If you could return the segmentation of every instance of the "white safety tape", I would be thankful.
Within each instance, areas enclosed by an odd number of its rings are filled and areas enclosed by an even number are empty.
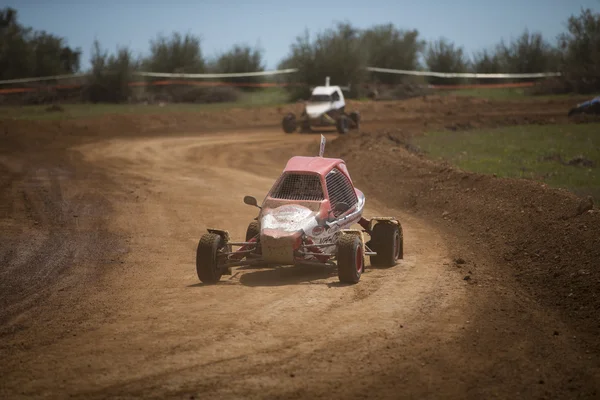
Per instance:
[[[0,84],[21,83],[33,82],[49,80],[57,80],[74,78],[86,76],[89,74],[82,73],[78,74],[60,75],[43,77],[27,78],[4,80],[0,81]]]
[[[151,77],[177,78],[208,79],[234,77],[243,77],[264,76],[286,74],[297,72],[299,69],[285,69],[283,70],[276,70],[240,73],[207,74],[166,73],[143,72],[134,72],[133,75]],[[50,80],[56,80],[81,77],[90,75],[85,73],[81,73],[79,74],[48,76],[44,77],[28,78],[5,80],[0,81],[0,84],[23,83]]]
[[[367,67],[367,71],[387,73],[422,76],[429,76],[443,78],[490,78],[495,79],[518,78],[533,78],[552,77],[561,76],[561,73],[527,73],[515,74],[493,73],[445,73],[425,71],[420,71],[400,70],[383,68],[373,67]]]
[[[368,71],[374,72],[422,76],[429,76],[443,78],[489,78],[496,79],[519,78],[534,78],[553,77],[560,76],[560,73],[534,73],[512,74],[459,73],[445,73],[425,71],[400,70],[374,67],[366,67]],[[295,73],[299,69],[291,68],[292,69],[275,70],[241,73],[201,74],[171,73],[141,72],[135,72],[134,75],[148,77],[176,78],[185,79],[211,79],[235,77],[243,77],[266,76]],[[0,81],[1,84],[23,83],[84,77],[90,75],[85,73],[50,76],[42,77],[28,78],[5,80]]]
[[[252,72],[240,73],[228,73],[206,74],[173,73],[138,72],[133,73],[138,76],[155,77],[176,78],[209,79],[235,77],[243,77],[264,76],[293,73],[298,71],[298,69],[286,69],[282,70],[276,70]]]

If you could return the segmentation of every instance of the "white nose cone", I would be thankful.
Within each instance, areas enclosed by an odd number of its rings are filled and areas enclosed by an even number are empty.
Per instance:
[[[261,221],[261,229],[277,230],[281,232],[290,233],[302,230],[305,232],[312,230],[313,227],[317,225],[316,215],[317,213],[305,207],[299,205],[291,204],[289,205],[285,205],[266,212]]]
[[[330,110],[330,104],[329,102],[326,102],[322,103],[308,104],[306,107],[306,111],[307,115],[311,118],[317,118],[321,116],[323,114]]]

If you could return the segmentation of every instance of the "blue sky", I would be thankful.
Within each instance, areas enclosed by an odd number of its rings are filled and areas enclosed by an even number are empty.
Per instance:
[[[493,45],[503,38],[508,40],[522,33],[525,28],[543,33],[546,38],[554,40],[565,28],[568,17],[586,7],[600,12],[600,0],[437,0],[358,0],[297,0],[289,1],[253,0],[141,1],[133,2],[106,0],[61,1],[57,0],[8,0],[5,4],[16,9],[21,23],[39,30],[44,30],[66,38],[70,46],[82,48],[82,67],[88,68],[90,50],[94,39],[98,38],[104,48],[113,51],[117,45],[127,45],[137,54],[147,54],[150,39],[160,33],[169,34],[174,31],[200,35],[205,56],[211,57],[238,43],[258,45],[263,49],[267,68],[275,68],[280,60],[288,54],[290,44],[306,29],[312,34],[333,26],[336,21],[348,21],[358,28],[366,28],[375,24],[392,23],[402,29],[418,29],[422,37],[427,40],[445,37],[464,47],[468,54]]]

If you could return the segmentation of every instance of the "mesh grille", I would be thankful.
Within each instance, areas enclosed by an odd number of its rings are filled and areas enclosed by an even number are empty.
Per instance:
[[[356,194],[351,184],[345,175],[335,168],[326,177],[326,181],[331,207],[334,208],[337,203],[343,202],[352,207],[357,203],[357,199]],[[335,217],[339,216],[342,212],[334,212]]]
[[[319,176],[315,175],[301,174],[285,174],[273,191],[271,197],[278,199],[309,201],[320,201],[324,200],[324,196]]]

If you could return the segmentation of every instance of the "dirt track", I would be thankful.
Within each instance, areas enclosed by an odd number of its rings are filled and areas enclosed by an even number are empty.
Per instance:
[[[291,154],[315,154],[319,144],[317,135],[283,135],[279,129],[238,129],[226,116],[211,121],[163,116],[154,118],[117,117],[96,121],[27,123],[5,121],[5,146],[0,153],[2,200],[0,350],[0,397],[99,398],[113,397],[176,398],[352,398],[356,397],[461,398],[594,398],[600,395],[600,354],[597,341],[596,285],[577,292],[591,309],[580,315],[546,300],[555,287],[536,283],[546,278],[520,280],[509,261],[503,261],[504,246],[515,245],[506,235],[522,221],[499,223],[491,213],[505,212],[498,204],[489,204],[494,191],[519,190],[518,184],[476,180],[470,184],[481,192],[471,198],[461,187],[467,179],[448,168],[429,164],[382,136],[357,134],[331,143],[336,134],[327,134],[329,155],[344,155],[356,182],[367,195],[367,215],[397,215],[404,224],[406,259],[392,269],[369,269],[357,286],[339,286],[335,270],[316,268],[239,269],[216,286],[202,286],[195,275],[194,258],[196,242],[207,226],[224,227],[239,238],[256,212],[240,200],[246,194],[263,196]],[[385,114],[385,105],[365,105],[365,133],[391,127],[415,133],[424,126],[447,127],[523,122],[546,123],[562,119],[565,105],[558,102],[528,107],[507,103],[497,105],[462,99],[451,105],[434,100],[402,103],[395,114]],[[579,238],[581,246],[565,255],[581,262],[582,252],[592,257],[585,280],[597,279],[597,214],[585,214],[568,223],[590,226]],[[578,203],[574,196],[553,191],[541,197],[560,212]],[[244,118],[248,125],[260,126],[286,110],[261,110],[259,119]],[[472,237],[484,220],[496,237]],[[518,268],[537,270],[539,262],[522,262]],[[370,147],[368,164],[358,155]],[[490,206],[479,216],[470,210]],[[526,217],[544,219],[528,209]],[[451,218],[439,218],[447,208]],[[502,207],[515,208],[505,200]]]

